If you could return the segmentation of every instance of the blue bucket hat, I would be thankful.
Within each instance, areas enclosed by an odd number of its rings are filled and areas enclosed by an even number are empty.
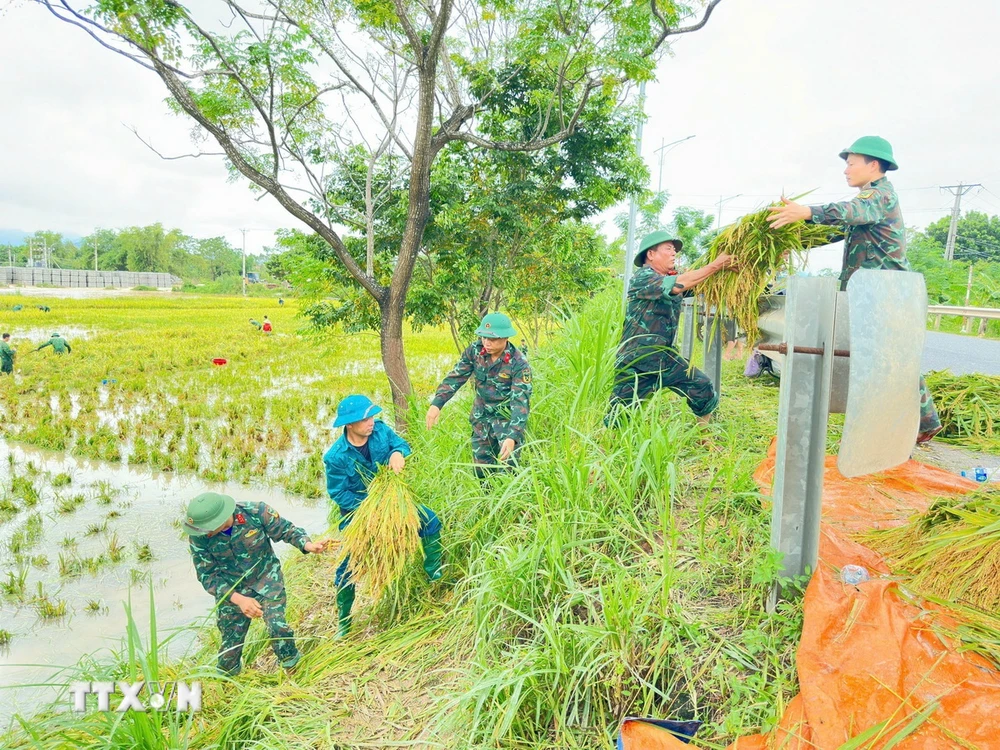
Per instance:
[[[332,426],[336,428],[372,417],[382,411],[381,407],[377,406],[366,395],[354,394],[343,399],[337,407],[337,416]]]

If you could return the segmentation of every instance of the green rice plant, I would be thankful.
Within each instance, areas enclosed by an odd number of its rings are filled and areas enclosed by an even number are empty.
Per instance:
[[[116,563],[121,561],[124,555],[125,547],[120,541],[115,533],[112,533],[108,538],[106,544],[106,552],[108,560],[113,563]]]
[[[420,550],[419,530],[420,522],[419,509],[410,490],[400,475],[386,467],[382,467],[369,482],[367,499],[354,511],[351,522],[342,533],[342,556],[350,556],[349,570],[356,579],[364,584],[373,597],[378,599],[389,585],[398,579]]]
[[[703,261],[710,261],[722,254],[729,254],[735,257],[737,267],[734,271],[715,274],[699,286],[707,309],[727,310],[730,317],[734,318],[739,328],[746,332],[748,342],[752,345],[759,338],[758,319],[759,312],[758,301],[779,270],[789,267],[793,257],[801,256],[810,249],[831,242],[835,232],[830,227],[806,222],[798,222],[773,230],[768,221],[770,211],[766,208],[742,217],[735,223],[727,227],[714,239]]]
[[[99,480],[92,485],[94,497],[98,505],[106,506],[112,504],[120,495],[122,491],[117,488],[108,480]]]
[[[114,520],[119,518],[123,515],[121,511],[117,510],[112,510],[107,513],[104,517],[107,521]]]
[[[65,549],[69,549],[77,547],[77,542],[75,538],[67,535],[60,541],[59,546]]]
[[[11,519],[19,513],[20,507],[15,503],[13,499],[5,495],[0,498],[0,523],[3,523]]]
[[[0,647],[8,647],[13,639],[13,635],[9,630],[0,629]]]
[[[146,563],[150,562],[154,559],[154,555],[150,546],[148,543],[136,543],[136,560],[141,563]]]
[[[36,555],[31,558],[31,566],[41,569],[48,567],[49,563],[49,558],[45,555]]]
[[[85,613],[93,615],[106,612],[108,610],[100,599],[89,599],[84,608]]]
[[[47,596],[35,601],[35,608],[39,616],[43,619],[56,619],[64,617],[67,613],[67,606],[65,601],[59,600],[51,600]]]
[[[23,601],[26,593],[26,585],[28,570],[27,566],[20,566],[16,573],[13,571],[8,571],[6,580],[0,580],[0,592],[5,598],[15,601]]]
[[[38,504],[41,498],[40,491],[29,476],[13,476],[11,482],[11,493],[14,498],[22,500],[25,506],[30,508]]]
[[[40,514],[36,512],[28,517],[24,524],[13,533],[7,542],[7,546],[12,555],[17,555],[22,554],[37,544],[41,538],[42,530],[42,518]]]
[[[60,577],[65,578],[70,578],[77,577],[83,573],[83,566],[80,560],[74,556],[67,555],[60,552],[58,558],[58,568]]]
[[[106,520],[101,523],[93,523],[87,526],[85,532],[85,536],[94,536],[106,532],[108,528],[108,523]]]
[[[58,488],[72,484],[72,478],[70,474],[63,472],[54,476],[52,480],[52,485],[54,488]]]
[[[949,370],[929,372],[925,377],[932,394],[943,428],[937,437],[946,441],[961,443],[985,452],[1000,453],[1000,376],[975,374],[955,376]]]
[[[72,513],[79,509],[85,503],[86,499],[83,494],[76,494],[66,497],[60,497],[56,504],[56,511],[64,515]]]

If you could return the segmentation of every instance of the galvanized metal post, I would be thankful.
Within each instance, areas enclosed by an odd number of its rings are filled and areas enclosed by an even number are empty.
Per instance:
[[[772,547],[782,554],[780,577],[792,578],[811,574],[817,564],[826,441],[834,359],[833,350],[838,284],[836,279],[820,277],[814,278],[796,275],[789,280],[783,336],[789,352],[783,362],[779,403],[777,449],[773,487],[772,526]],[[795,346],[824,348],[823,356],[792,354]],[[767,607],[773,610],[781,592],[775,585]]]
[[[721,383],[722,357],[723,342],[722,337],[722,327],[724,323],[724,319],[716,309],[706,310],[705,317],[704,342],[704,369],[706,374],[712,382],[717,394],[721,393],[720,389]]]
[[[683,358],[689,362],[693,353],[693,344],[695,336],[695,324],[694,326],[695,313],[694,298],[687,297],[682,300],[681,319],[681,354]]]

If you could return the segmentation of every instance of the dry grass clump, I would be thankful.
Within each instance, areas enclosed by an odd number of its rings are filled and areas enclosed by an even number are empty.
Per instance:
[[[403,478],[387,467],[381,467],[369,483],[368,496],[354,512],[351,522],[342,533],[342,555],[350,555],[349,569],[354,579],[366,585],[373,597],[380,598],[385,589],[401,576],[412,559],[421,549],[419,535],[420,519],[418,506]]]
[[[988,485],[963,497],[936,500],[926,512],[913,517],[906,525],[890,529],[868,531],[859,536],[862,541],[885,556],[893,572],[910,578],[908,586],[923,595],[935,597],[945,602],[968,605],[985,612],[997,612],[1000,608],[1000,487]]]
[[[837,231],[828,226],[799,221],[774,230],[768,223],[769,212],[767,208],[744,216],[734,224],[727,227],[717,236],[703,260],[710,261],[724,253],[734,256],[739,266],[734,272],[716,274],[701,284],[699,289],[703,294],[707,308],[728,309],[728,314],[746,334],[748,343],[752,345],[759,338],[758,319],[758,300],[780,269],[790,265],[791,260],[811,249],[834,241]]]
[[[926,381],[931,391],[943,428],[938,437],[963,442],[987,452],[1000,451],[1000,376],[976,374],[957,376],[947,370],[930,372],[926,376]]]

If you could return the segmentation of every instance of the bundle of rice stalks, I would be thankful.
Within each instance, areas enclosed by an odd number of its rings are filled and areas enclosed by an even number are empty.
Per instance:
[[[758,318],[758,301],[781,267],[791,267],[794,259],[812,248],[827,244],[839,238],[839,231],[828,226],[799,222],[773,230],[768,223],[769,210],[765,209],[743,216],[739,221],[723,230],[714,240],[708,252],[700,261],[708,262],[725,253],[735,256],[739,267],[732,272],[718,273],[701,284],[698,288],[703,294],[707,308],[728,309],[728,314],[746,334],[748,344],[752,346],[759,339]]]
[[[937,500],[925,513],[914,516],[906,525],[891,529],[868,531],[858,536],[861,541],[885,556],[895,574],[910,578],[907,586],[923,596],[938,598],[946,603],[964,604],[985,612],[1000,611],[1000,487],[987,486],[962,497]]]
[[[354,512],[351,522],[342,533],[342,560],[345,555],[350,555],[349,569],[355,580],[366,585],[375,599],[380,598],[385,589],[402,575],[408,564],[421,548],[418,534],[420,526],[419,509],[410,490],[401,477],[387,467],[381,467],[369,483],[368,496]]]
[[[926,381],[931,391],[943,428],[938,437],[966,444],[987,452],[1000,452],[1000,377],[976,374],[956,376],[947,370],[930,372],[926,376]]]

